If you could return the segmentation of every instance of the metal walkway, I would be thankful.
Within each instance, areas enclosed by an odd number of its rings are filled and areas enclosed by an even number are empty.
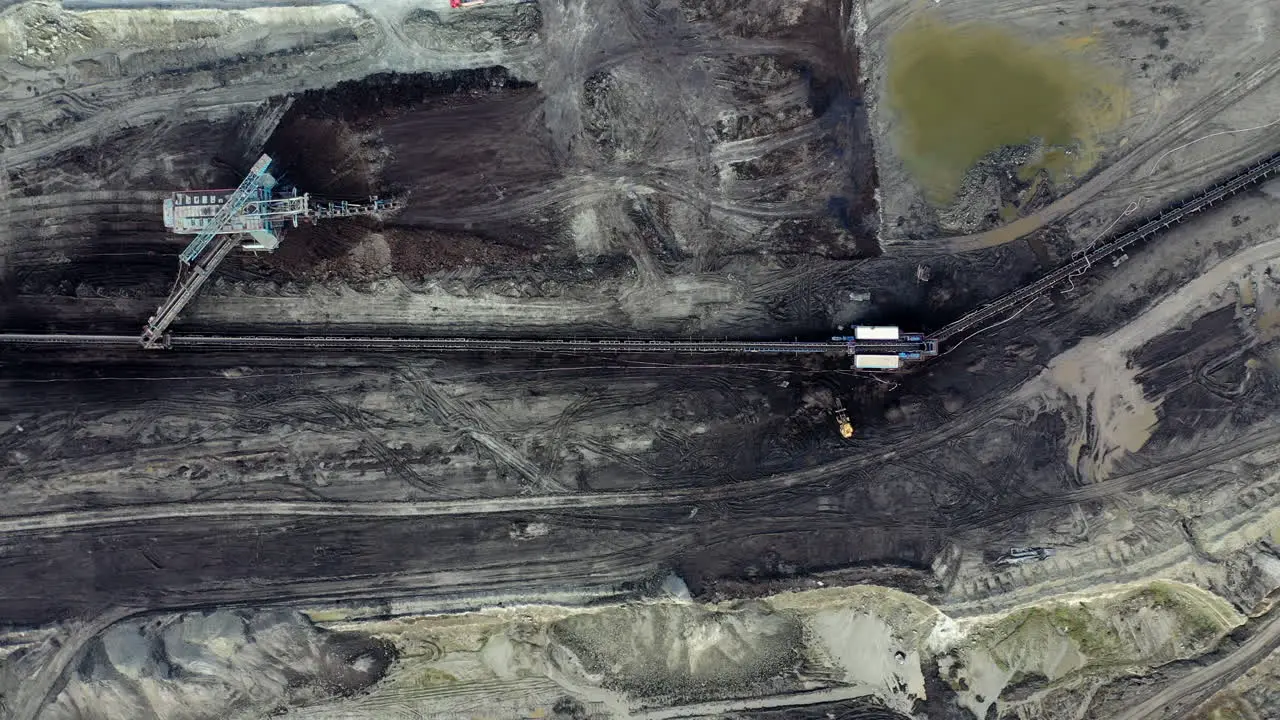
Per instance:
[[[270,156],[262,155],[254,164],[247,175],[202,231],[197,234],[180,255],[180,261],[184,264],[190,264],[202,253],[205,248],[221,231],[244,207],[253,198],[255,193],[262,185],[271,161]]]
[[[172,293],[148,320],[141,337],[141,345],[145,348],[156,348],[164,346],[167,328],[178,318],[179,314],[212,276],[220,264],[240,243],[239,237],[230,235],[214,236],[214,249],[198,258],[193,264],[181,263]]]

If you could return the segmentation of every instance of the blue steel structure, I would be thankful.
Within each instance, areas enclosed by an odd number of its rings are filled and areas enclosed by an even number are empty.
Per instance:
[[[196,236],[183,251],[180,256],[181,262],[189,266],[218,234],[222,234],[223,229],[244,207],[248,202],[258,196],[263,189],[264,181],[269,183],[267,193],[274,184],[274,179],[269,179],[267,172],[272,158],[264,154],[254,164],[246,177],[208,223],[207,227]]]
[[[279,197],[272,197],[277,181],[268,171],[273,160],[265,153],[253,165],[238,187],[229,192],[214,190],[176,192],[163,204],[164,223],[176,233],[192,233],[196,235],[180,255],[179,275],[169,297],[148,320],[141,337],[143,348],[159,348],[168,346],[166,331],[230,252],[238,247],[250,250],[273,251],[279,244],[279,232],[288,222],[297,227],[299,218],[316,219],[365,215],[379,216],[398,209],[403,203],[372,198],[369,203],[311,203],[309,195],[299,195],[295,192]]]

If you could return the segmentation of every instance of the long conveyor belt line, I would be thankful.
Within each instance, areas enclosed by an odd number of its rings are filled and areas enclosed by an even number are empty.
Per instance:
[[[686,340],[567,339],[558,340],[450,338],[412,338],[329,336],[243,336],[173,335],[168,337],[168,347],[175,349],[208,350],[249,348],[260,349],[369,350],[450,352],[633,353],[806,354],[847,354],[854,350],[879,354],[922,351],[923,343],[897,342],[870,342],[862,344],[823,341],[809,342]],[[139,338],[125,335],[0,334],[0,344],[43,346],[82,346],[137,347]]]
[[[1181,222],[1188,217],[1223,201],[1242,190],[1261,182],[1280,171],[1280,154],[1277,154],[1206,190],[1192,198],[1171,208],[1090,252],[1036,280],[992,301],[934,333],[931,338],[941,342],[983,325],[1032,301],[1069,277],[1076,277],[1108,257]]]

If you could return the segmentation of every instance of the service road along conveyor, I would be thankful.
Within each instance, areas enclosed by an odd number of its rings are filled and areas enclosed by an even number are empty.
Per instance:
[[[857,343],[829,341],[639,340],[605,339],[563,339],[394,338],[338,336],[248,336],[170,335],[166,346],[173,350],[216,350],[297,349],[367,351],[483,352],[611,354],[646,353],[790,354],[919,353],[924,348],[921,342],[862,341]],[[124,335],[25,334],[0,334],[0,345],[87,347],[140,347],[139,337]]]

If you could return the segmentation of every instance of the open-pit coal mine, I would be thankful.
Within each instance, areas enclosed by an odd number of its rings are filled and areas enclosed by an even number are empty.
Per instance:
[[[281,717],[812,720],[1280,717],[1280,158],[1280,9],[1266,0],[1174,0],[1170,3],[859,0],[355,0],[325,3],[0,1],[0,719]]]

